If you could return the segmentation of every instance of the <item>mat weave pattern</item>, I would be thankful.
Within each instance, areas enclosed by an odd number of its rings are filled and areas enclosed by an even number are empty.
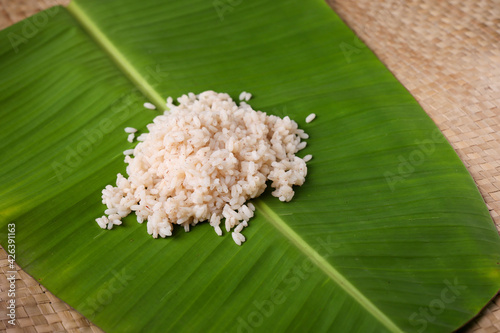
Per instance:
[[[444,134],[465,164],[478,186],[496,225],[500,231],[500,1],[494,0],[326,0],[360,38],[381,60],[418,101]],[[5,312],[8,286],[4,278],[0,281],[0,331],[15,332],[103,332],[77,312],[49,292],[33,278],[17,267],[16,296],[18,325],[14,328],[8,324]],[[66,0],[0,0],[0,30],[50,6],[70,3]],[[500,332],[500,296],[496,296],[479,315],[459,332],[463,333],[491,333]],[[362,46],[355,40],[345,49],[346,61],[355,61],[356,52]],[[3,276],[9,270],[6,252],[0,249],[0,268]]]

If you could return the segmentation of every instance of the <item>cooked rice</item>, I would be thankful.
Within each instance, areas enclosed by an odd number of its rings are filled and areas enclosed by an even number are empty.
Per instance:
[[[252,98],[252,94],[249,93],[245,91],[244,91],[240,93],[239,98],[240,101],[248,101]]]
[[[130,133],[128,136],[127,141],[132,143],[135,137],[135,134],[134,133]]]
[[[305,161],[303,162],[307,162],[311,160],[312,159],[312,155],[308,154],[309,155],[304,156],[303,160]]]
[[[122,153],[125,155],[132,155],[134,153],[134,149],[129,149],[127,150],[126,150]]]
[[[132,127],[126,127],[124,130],[125,132],[131,134],[129,133],[133,133],[137,132],[137,129],[136,129]]]
[[[241,245],[242,243],[241,239],[238,236],[236,232],[232,232],[232,234],[231,234],[234,241],[237,245]]]
[[[255,209],[254,205],[246,202],[264,192],[268,179],[274,189],[272,195],[283,201],[290,201],[294,194],[292,185],[303,185],[307,172],[306,162],[294,154],[307,145],[300,139],[309,137],[288,117],[281,118],[258,111],[254,111],[247,103],[241,102],[239,107],[228,94],[207,91],[197,95],[190,93],[177,99],[180,105],[174,106],[172,97],[166,100],[170,110],[157,117],[147,127],[150,133],[143,133],[137,138],[139,142],[134,149],[124,150],[128,179],[118,173],[115,187],[108,185],[102,192],[102,199],[107,208],[104,216],[96,219],[100,227],[110,229],[115,225],[121,224],[121,219],[134,211],[140,224],[147,219],[147,232],[155,238],[171,236],[175,224],[183,226],[186,232],[199,222],[208,221],[218,235],[222,235],[221,225],[222,219],[228,232],[233,229],[232,238],[239,245],[246,240],[241,232],[253,216]],[[240,99],[250,100],[251,95],[243,91]]]
[[[142,134],[137,137],[137,141],[142,141],[146,140],[147,136],[146,133],[144,133]]]
[[[153,110],[156,109],[156,106],[151,103],[147,102],[143,104],[145,105],[144,106],[145,108]]]
[[[310,123],[311,122],[315,119],[316,115],[313,113],[309,114],[306,118],[306,123]]]

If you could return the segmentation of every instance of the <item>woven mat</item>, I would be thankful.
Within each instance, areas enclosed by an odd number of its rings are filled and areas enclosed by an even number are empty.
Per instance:
[[[445,135],[459,155],[478,185],[498,229],[500,230],[500,3],[495,0],[328,0],[330,5],[386,65],[419,102]],[[18,267],[18,278],[16,282],[17,314],[18,325],[16,329],[7,329],[7,332],[103,332],[77,312],[49,292]],[[0,0],[0,30],[41,10],[57,4],[67,4],[69,0]],[[497,296],[478,316],[460,332],[489,333],[500,332],[500,296]],[[8,287],[3,278],[0,282],[0,331],[9,327],[5,313]],[[9,271],[6,252],[0,249],[0,268],[3,273]],[[357,51],[361,45],[353,41],[346,54],[354,60]]]

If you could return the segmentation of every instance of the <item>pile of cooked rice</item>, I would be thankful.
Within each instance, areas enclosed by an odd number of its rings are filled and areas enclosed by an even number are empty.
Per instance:
[[[174,105],[172,98],[167,99],[167,106],[170,110],[158,116],[147,127],[150,133],[143,133],[136,138],[139,142],[135,148],[125,151],[128,179],[118,173],[115,187],[108,185],[102,192],[102,199],[107,208],[104,215],[96,220],[100,227],[109,229],[122,223],[121,219],[133,211],[137,216],[137,222],[142,223],[147,220],[147,232],[155,238],[171,236],[175,224],[182,225],[186,231],[199,222],[208,221],[218,235],[222,235],[220,224],[224,221],[226,231],[233,230],[232,237],[239,246],[245,239],[241,232],[254,215],[255,207],[248,200],[259,196],[266,189],[266,181],[270,179],[273,190],[272,195],[283,201],[290,201],[294,194],[292,185],[303,185],[307,172],[306,162],[312,157],[308,155],[303,159],[294,155],[307,145],[300,140],[309,136],[288,116],[282,118],[254,110],[243,100],[238,107],[228,94],[207,91],[197,95],[190,93],[177,99],[179,105]],[[135,139],[135,129],[127,127],[128,141]],[[239,98],[248,101],[252,95],[245,92]]]

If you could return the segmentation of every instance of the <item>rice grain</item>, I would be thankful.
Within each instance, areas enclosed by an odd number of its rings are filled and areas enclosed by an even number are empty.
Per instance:
[[[309,123],[313,121],[316,117],[317,116],[313,113],[312,113],[307,116],[305,121],[307,122],[305,123]]]
[[[132,155],[134,153],[134,149],[129,149],[127,150],[126,150],[122,153],[125,155]]]
[[[151,110],[155,110],[156,108],[156,106],[151,103],[147,102],[143,104],[144,107]]]

